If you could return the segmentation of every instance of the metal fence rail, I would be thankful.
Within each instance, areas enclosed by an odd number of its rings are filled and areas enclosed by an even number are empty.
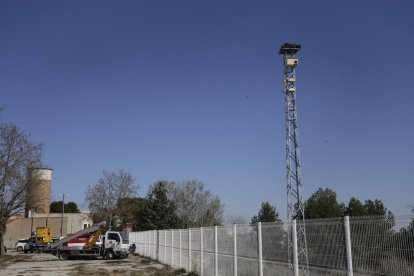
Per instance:
[[[260,223],[253,225],[242,225],[166,230],[156,230],[130,233],[130,242],[136,243],[136,252],[140,254],[151,258],[175,268],[182,268],[205,276],[232,275],[260,276],[267,275],[294,275],[294,268],[288,267],[287,248],[287,223]],[[309,275],[365,275],[387,275],[410,276],[414,275],[414,220],[412,216],[386,217],[351,217],[306,221],[306,228],[309,268]],[[299,263],[298,267],[306,264]]]

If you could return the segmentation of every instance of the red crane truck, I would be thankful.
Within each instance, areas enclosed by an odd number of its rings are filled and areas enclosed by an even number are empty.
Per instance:
[[[66,260],[70,258],[89,257],[97,257],[101,256],[106,259],[123,258],[127,258],[129,254],[129,243],[127,235],[123,232],[111,231],[107,231],[104,235],[100,235],[106,224],[104,221],[91,227],[87,228],[60,240],[52,244],[43,251],[57,256],[62,260]]]

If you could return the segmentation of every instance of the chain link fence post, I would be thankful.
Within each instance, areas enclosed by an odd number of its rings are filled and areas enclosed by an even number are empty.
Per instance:
[[[157,249],[156,254],[156,260],[159,261],[160,261],[159,254],[160,247],[160,243],[159,230],[156,230],[156,251]]]
[[[353,272],[352,255],[351,239],[350,232],[350,223],[349,216],[345,216],[344,219],[345,237],[346,247],[347,265],[348,272],[348,276],[353,276]]]
[[[204,263],[203,253],[204,249],[203,244],[203,227],[201,227],[200,230],[200,275],[203,276],[204,272],[204,268],[202,267],[204,267],[203,263]]]
[[[182,268],[182,237],[181,228],[179,231],[179,267]]]
[[[174,245],[173,234],[174,232],[171,228],[170,232],[171,230],[171,267],[174,267]]]
[[[297,237],[297,233],[296,220],[293,220],[292,223],[292,233],[293,251],[293,260],[294,276],[298,276],[299,275],[298,256]]]
[[[214,248],[215,252],[214,263],[214,275],[217,276],[218,276],[218,241],[217,230],[217,226],[215,226],[214,229],[214,240],[215,244]]]
[[[155,255],[153,255],[155,259],[158,259],[157,254],[157,230],[153,230],[152,232],[153,236],[153,254]]]
[[[188,231],[188,272],[191,272],[191,228],[189,228]]]
[[[147,231],[145,231],[143,237],[144,235],[144,256],[147,256],[147,242],[148,244],[147,237]]]
[[[164,230],[163,229],[164,235],[164,250],[163,263],[166,264],[166,232],[168,231]]]
[[[263,276],[263,267],[262,250],[262,235],[261,226],[261,222],[258,222],[257,226],[258,242],[258,252],[259,270],[259,276]]]
[[[234,259],[234,276],[237,276],[237,228],[236,224],[233,224],[233,245],[234,251],[233,249]]]

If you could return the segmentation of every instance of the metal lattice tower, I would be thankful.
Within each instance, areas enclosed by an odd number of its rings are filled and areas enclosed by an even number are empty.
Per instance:
[[[301,166],[298,136],[297,111],[296,104],[296,80],[295,71],[298,61],[296,54],[299,50],[301,46],[297,44],[284,43],[281,47],[279,53],[283,55],[284,63],[284,85],[286,126],[286,153],[287,193],[287,205],[288,233],[288,257],[289,267],[293,269],[294,275],[308,275],[308,260],[305,228],[304,205],[302,195]]]

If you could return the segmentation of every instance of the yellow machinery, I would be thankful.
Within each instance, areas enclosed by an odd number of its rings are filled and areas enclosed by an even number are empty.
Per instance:
[[[36,243],[41,244],[45,244],[50,243],[52,242],[51,229],[50,227],[40,227],[36,228],[36,234],[35,239],[36,237]]]
[[[94,246],[96,243],[103,230],[105,225],[103,224],[101,225],[99,225],[99,227],[92,235],[89,240],[85,243],[84,248],[87,249],[88,249]]]

